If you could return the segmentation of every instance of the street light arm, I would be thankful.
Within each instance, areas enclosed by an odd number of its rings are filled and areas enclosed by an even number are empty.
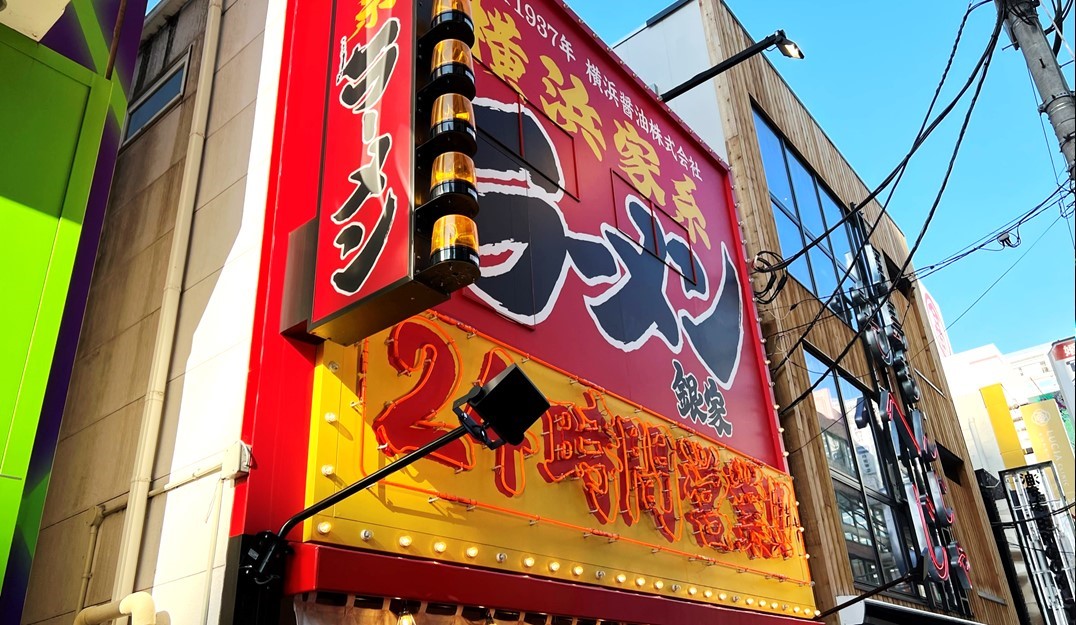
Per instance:
[[[287,549],[286,537],[289,532],[304,521],[342,501],[372,486],[389,475],[405,468],[420,459],[468,434],[469,430],[466,425],[460,426],[425,445],[371,473],[358,481],[302,510],[288,519],[277,533],[263,532],[258,535],[259,544],[249,556],[252,562],[243,567],[245,573],[251,577],[257,585],[266,585],[279,581],[282,576],[283,562]]]
[[[683,83],[661,94],[658,99],[666,103],[684,93],[770,47],[786,40],[783,30],[773,34],[710,68],[699,73]]]

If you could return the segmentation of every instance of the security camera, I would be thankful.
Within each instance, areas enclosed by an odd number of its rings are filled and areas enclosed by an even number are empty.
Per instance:
[[[998,236],[997,240],[1003,247],[1014,248],[1020,244],[1019,232],[1009,231],[1005,231]]]

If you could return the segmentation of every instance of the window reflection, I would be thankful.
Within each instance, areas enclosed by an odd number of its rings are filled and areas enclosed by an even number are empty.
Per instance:
[[[876,558],[875,546],[867,516],[867,512],[860,493],[835,479],[833,482],[841,524],[848,551],[855,580],[867,584],[877,585],[881,583],[879,567]]]
[[[835,378],[832,373],[827,373],[822,381],[812,393],[823,443],[830,469],[839,471],[854,478],[857,474],[855,466],[854,449],[848,433],[847,421],[840,397],[838,393]],[[806,360],[808,370],[822,373],[827,367],[807,353]],[[816,380],[819,376],[812,376]]]
[[[887,470],[879,453],[874,429],[878,408],[871,395],[863,390],[850,376],[826,364],[812,353],[804,351],[805,361],[812,383],[819,382],[812,395],[826,455],[837,501],[837,508],[854,578],[859,584],[878,585],[899,578],[906,566],[903,555],[907,545],[912,545],[906,524],[901,522],[904,513],[889,496],[892,490],[888,482]],[[860,406],[866,406],[869,418],[865,427],[859,428],[854,421]],[[896,591],[915,595],[916,589],[908,583],[895,587]]]
[[[790,217],[775,203],[771,203],[772,208],[781,248],[782,257],[787,258],[804,247],[802,233]],[[815,290],[812,284],[810,271],[806,256],[800,256],[790,265],[788,271],[790,276],[794,278],[809,290],[813,292]]]
[[[803,249],[804,245],[823,235],[828,228],[839,223],[845,213],[822,183],[771,125],[756,110],[754,117],[759,144],[783,256],[787,258]],[[790,268],[790,274],[819,298],[828,300],[836,289],[839,277],[844,273],[846,255],[851,249],[847,225],[842,223],[826,238],[811,248],[809,260],[800,256]],[[831,310],[840,318],[852,324],[851,314],[842,297],[838,296],[830,305]],[[851,279],[842,284],[842,291],[846,291]]]
[[[848,417],[851,436],[860,471],[860,476],[864,485],[869,488],[883,493],[887,492],[883,471],[883,467],[872,428],[868,426],[860,429],[855,423],[855,415],[860,403],[865,402],[872,404],[861,391],[843,377],[839,377],[840,390],[844,403],[845,413]]]
[[[814,178],[799,158],[792,154],[788,154],[787,159],[795,197],[798,214],[802,225],[812,238],[822,235],[826,229],[822,219]]]
[[[897,551],[894,550],[894,541],[899,539],[899,530],[894,519],[893,510],[890,506],[877,500],[871,499],[870,504],[871,520],[873,524],[879,558],[885,579],[888,582],[901,577],[901,564],[898,541]]]
[[[781,140],[767,123],[755,113],[755,125],[758,136],[761,153],[768,186],[771,196],[791,211],[795,210]]]

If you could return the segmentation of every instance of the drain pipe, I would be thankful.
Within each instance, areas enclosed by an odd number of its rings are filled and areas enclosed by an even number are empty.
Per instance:
[[[204,142],[216,62],[222,11],[222,0],[208,0],[205,31],[191,126],[186,153],[169,260],[143,410],[112,597],[127,597],[133,592],[140,553],[159,434],[184,278],[198,184],[201,172]]]
[[[93,567],[98,535],[100,527],[106,517],[126,509],[127,499],[125,497],[113,503],[96,505],[94,509],[94,515],[89,524],[89,535],[87,551],[81,582],[76,611],[81,611],[85,606],[89,588],[93,575]]]
[[[131,593],[121,600],[98,606],[83,609],[76,615],[73,625],[100,625],[122,616],[131,616],[131,625],[157,625],[166,623],[170,620],[164,612],[158,613],[151,595],[145,592]]]

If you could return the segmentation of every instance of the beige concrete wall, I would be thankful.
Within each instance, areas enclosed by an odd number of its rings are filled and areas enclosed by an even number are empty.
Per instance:
[[[73,620],[89,539],[89,525],[95,505],[122,502],[128,492],[171,243],[201,55],[206,0],[193,0],[177,15],[170,55],[159,41],[150,40],[142,51],[152,56],[148,68],[164,67],[192,46],[186,90],[181,103],[160,118],[121,151],[89,297],[22,622],[64,624]],[[153,482],[154,489],[220,462],[224,449],[239,439],[258,271],[269,151],[275,95],[283,12],[278,0],[226,0],[200,180]],[[214,540],[219,545],[212,571],[214,585],[210,622],[219,611],[232,485],[213,474],[151,499],[136,589],[150,590],[175,623],[199,623],[207,556]],[[123,511],[106,518],[100,529],[87,605],[110,600],[124,518]],[[269,57],[263,57],[268,5],[274,4]],[[222,522],[214,529],[208,521],[219,498]]]

